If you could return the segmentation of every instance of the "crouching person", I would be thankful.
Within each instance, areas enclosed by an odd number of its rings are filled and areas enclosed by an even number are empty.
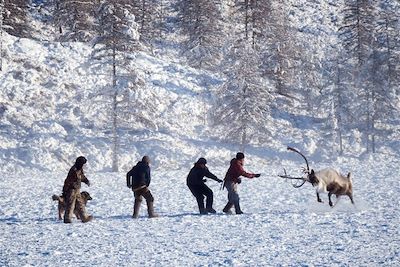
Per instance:
[[[83,182],[90,186],[90,182],[89,181],[84,174],[83,170],[83,166],[87,161],[85,157],[81,156],[76,159],[75,164],[71,168],[64,182],[62,197],[63,196],[66,204],[64,218],[64,223],[71,223],[72,221],[71,219],[74,213],[74,209],[76,209],[78,213],[80,219],[85,223],[90,221],[94,218],[86,214],[84,201],[81,196],[80,190],[81,186],[81,182]]]
[[[135,199],[134,203],[133,218],[138,218],[141,204],[143,196],[145,199],[147,204],[148,214],[149,218],[159,217],[154,211],[154,199],[148,187],[149,187],[151,179],[150,170],[150,160],[148,156],[144,156],[141,161],[138,162],[127,174],[127,186],[133,190]]]
[[[190,171],[187,177],[187,185],[197,201],[200,214],[216,213],[212,206],[213,206],[213,193],[211,189],[203,182],[205,182],[203,178],[206,177],[210,178],[222,184],[222,180],[217,178],[215,175],[210,172],[206,166],[207,162],[205,158],[199,158]],[[206,206],[204,206],[204,196],[206,196]]]

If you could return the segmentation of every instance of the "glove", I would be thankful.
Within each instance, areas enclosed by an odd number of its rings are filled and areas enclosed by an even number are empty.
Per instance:
[[[238,182],[237,183],[239,184],[243,181],[239,178],[238,178]]]
[[[207,179],[206,179],[201,180],[205,183],[206,181],[207,183]]]
[[[86,186],[90,186],[90,181],[88,179],[86,184],[88,185]]]
[[[260,174],[255,174],[254,177],[260,177],[262,175]]]

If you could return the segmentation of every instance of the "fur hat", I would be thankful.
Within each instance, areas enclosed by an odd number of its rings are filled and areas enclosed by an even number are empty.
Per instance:
[[[76,160],[75,162],[75,166],[76,166],[78,170],[82,168],[83,166],[87,161],[88,160],[84,157],[83,156],[79,156]]]
[[[206,159],[204,158],[199,158],[197,162],[197,164],[202,164],[206,165],[207,163]]]
[[[244,159],[245,158],[244,153],[240,152],[239,151],[236,155],[236,159],[239,160]]]

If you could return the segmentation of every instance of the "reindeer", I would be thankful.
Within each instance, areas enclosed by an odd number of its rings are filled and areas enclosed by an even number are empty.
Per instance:
[[[307,158],[303,154],[297,150],[291,147],[287,147],[288,150],[295,152],[302,156],[306,163],[306,168],[303,168],[303,172],[305,175],[305,177],[293,177],[286,174],[286,170],[284,168],[284,175],[278,175],[279,177],[284,178],[295,180],[301,180],[301,183],[297,185],[292,184],[295,188],[299,188],[307,182],[311,183],[316,190],[317,200],[318,202],[322,202],[319,193],[328,192],[329,204],[333,208],[333,204],[330,197],[334,194],[337,198],[342,195],[347,195],[350,199],[352,204],[354,204],[352,193],[352,186],[351,173],[348,173],[347,177],[342,175],[338,172],[332,168],[328,168],[315,172],[312,168],[310,172],[310,170]]]

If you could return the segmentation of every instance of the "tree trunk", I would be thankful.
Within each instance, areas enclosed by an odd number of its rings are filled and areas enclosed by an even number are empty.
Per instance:
[[[371,141],[372,149],[372,153],[376,153],[376,149],[375,138],[376,140],[375,131],[375,124],[373,119],[372,124],[372,132],[371,136],[372,140]]]
[[[250,0],[245,0],[245,22],[244,20],[245,28],[245,39],[248,40],[248,34],[249,28],[248,30],[249,18],[249,3],[248,1]]]
[[[342,128],[343,124],[342,117],[341,110],[340,110],[342,106],[342,101],[341,86],[340,88],[341,82],[341,72],[340,68],[339,59],[337,61],[337,72],[336,87],[335,85],[336,91],[336,99],[334,99],[334,111],[336,121],[336,125],[337,143],[339,146],[339,156],[343,155],[343,149]]]
[[[366,135],[366,145],[367,153],[370,153],[371,151],[370,146],[371,128],[371,104],[370,93],[368,90],[367,95],[367,119],[366,126],[367,130]]]
[[[3,59],[3,52],[2,54],[3,48],[3,22],[4,4],[4,0],[1,0],[0,3],[0,71],[2,71]]]
[[[144,31],[145,23],[145,15],[147,11],[146,9],[145,11],[146,7],[146,0],[142,0],[142,8],[141,13],[142,11],[141,18],[140,35],[141,38],[142,36]]]
[[[114,45],[113,52],[113,78],[112,76],[113,81],[112,83],[114,95],[113,96],[113,106],[112,110],[113,114],[112,115],[113,123],[112,127],[113,137],[113,146],[112,165],[112,171],[114,172],[118,172],[119,170],[119,148],[118,127],[118,117],[117,110],[118,106],[117,97],[118,95],[116,79],[117,79],[116,74],[116,50]]]
[[[162,40],[164,36],[163,35],[164,19],[165,15],[164,4],[163,0],[160,0],[160,5],[159,22],[159,26],[158,24],[159,30],[159,39]]]
[[[247,142],[247,133],[246,133],[247,131],[246,126],[243,126],[242,130],[242,134],[241,139],[239,150],[244,153],[245,151],[246,146]]]

